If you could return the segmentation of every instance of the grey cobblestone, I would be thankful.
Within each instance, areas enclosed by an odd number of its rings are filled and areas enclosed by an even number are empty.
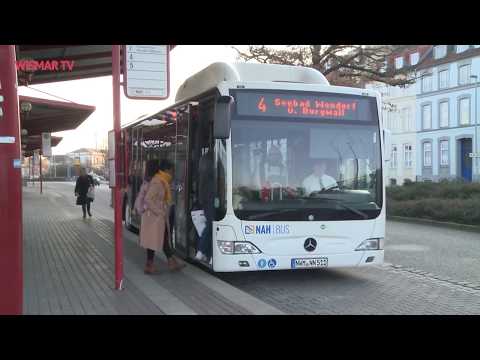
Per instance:
[[[209,275],[195,273],[189,264],[183,271],[168,273],[165,259],[160,258],[158,262],[160,273],[156,276],[146,276],[143,272],[146,252],[138,246],[138,239],[132,239],[132,234],[124,231],[124,271],[125,275],[123,291],[114,290],[114,264],[113,223],[110,218],[95,218],[95,206],[93,218],[83,220],[78,208],[62,196],[54,196],[55,192],[50,189],[42,195],[28,190],[24,190],[24,314],[203,314],[217,315],[228,314],[282,314],[279,310]]]
[[[386,265],[377,267],[289,272],[258,272],[240,276],[236,274],[223,274],[222,278],[231,283],[290,314],[465,314],[480,314],[480,291],[461,284],[439,280],[429,273],[396,265]]]

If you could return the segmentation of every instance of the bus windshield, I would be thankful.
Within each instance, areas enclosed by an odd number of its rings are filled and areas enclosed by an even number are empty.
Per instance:
[[[286,92],[282,94],[239,92],[235,93],[236,108],[232,121],[233,208],[237,217],[243,220],[281,221],[334,220],[363,220],[378,217],[382,207],[382,178],[379,121],[375,98],[336,94],[311,94]]]

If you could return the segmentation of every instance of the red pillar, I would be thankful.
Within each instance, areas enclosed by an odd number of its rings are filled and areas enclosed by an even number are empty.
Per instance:
[[[21,161],[20,127],[19,106],[17,91],[17,76],[15,62],[15,47],[11,45],[0,45],[0,96],[4,97],[0,105],[3,115],[0,119],[0,138],[9,137],[15,138],[13,143],[0,143],[0,193],[0,314],[22,314],[23,296],[22,242],[22,203],[21,166],[14,166],[14,160]]]
[[[114,199],[114,232],[115,254],[115,289],[120,290],[122,289],[123,281],[123,245],[122,222],[122,212],[121,193],[120,191],[122,182],[120,148],[121,136],[120,132],[121,124],[120,81],[120,45],[112,45],[112,77],[113,99],[113,116],[115,140],[115,176]]]

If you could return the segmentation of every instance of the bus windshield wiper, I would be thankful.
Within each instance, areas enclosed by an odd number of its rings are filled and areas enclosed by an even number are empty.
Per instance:
[[[363,217],[364,219],[368,219],[368,215],[365,213],[355,208],[344,204],[341,200],[330,198],[320,198],[328,201],[332,201],[336,203],[338,205],[358,215]]]
[[[275,215],[289,212],[293,211],[297,211],[301,209],[298,208],[283,208],[285,209],[280,209],[276,211],[273,211],[265,213],[254,215],[249,216],[248,219],[250,220],[254,220],[259,219],[273,215]]]
[[[311,198],[312,197],[307,197],[303,199],[309,199],[309,200],[313,199],[318,200],[323,200],[330,201],[334,202],[345,209],[346,209],[364,218],[364,219],[368,219],[368,215],[365,213],[355,208],[344,204],[344,202],[340,200],[332,198],[317,197]]]

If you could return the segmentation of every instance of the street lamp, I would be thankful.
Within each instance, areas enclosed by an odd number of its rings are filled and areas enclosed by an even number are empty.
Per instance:
[[[478,76],[476,75],[471,75],[470,77],[471,79],[475,79],[475,139],[474,144],[475,142],[474,148],[475,170],[474,177],[474,181],[479,181],[480,179],[479,179],[478,158],[479,153],[478,148],[478,137],[477,130],[478,126],[477,101],[478,103],[477,96],[478,80]]]

